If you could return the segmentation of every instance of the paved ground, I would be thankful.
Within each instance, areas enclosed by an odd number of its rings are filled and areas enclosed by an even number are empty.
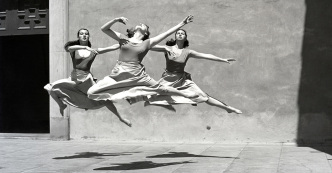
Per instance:
[[[332,172],[331,166],[332,162],[332,146],[306,147],[299,147],[289,144],[215,144],[197,144],[175,143],[124,143],[105,141],[77,140],[67,141],[36,140],[26,139],[8,139],[4,138],[0,140],[0,173],[15,172],[33,173],[62,172],[66,172],[70,173],[79,172],[131,172],[154,173],[190,173],[221,172],[255,172],[268,173],[272,172],[299,173],[312,172],[325,173]]]

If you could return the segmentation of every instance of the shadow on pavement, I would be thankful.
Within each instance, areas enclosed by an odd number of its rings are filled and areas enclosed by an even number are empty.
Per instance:
[[[70,156],[58,157],[52,158],[55,159],[72,159],[87,158],[91,158],[102,159],[102,157],[114,156],[131,155],[134,153],[139,153],[137,152],[131,152],[115,153],[106,153],[90,152],[82,152],[80,153],[75,153],[77,154]]]
[[[213,156],[199,155],[191,154],[187,152],[170,152],[167,154],[163,154],[151,156],[147,156],[146,158],[171,158],[188,157],[202,157],[219,158],[226,158],[239,159],[236,157],[225,157]]]
[[[112,164],[117,166],[105,167],[104,167],[93,169],[94,170],[132,170],[149,169],[154,168],[167,166],[174,165],[182,164],[195,163],[195,162],[188,161],[178,162],[160,163],[155,163],[151,161],[140,161],[140,162],[122,163]]]

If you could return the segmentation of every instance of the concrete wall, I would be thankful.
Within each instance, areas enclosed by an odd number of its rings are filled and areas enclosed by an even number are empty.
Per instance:
[[[53,82],[60,79],[67,78],[69,74],[69,68],[71,64],[68,54],[63,48],[64,44],[68,41],[68,0],[51,0],[49,2],[50,16],[49,20],[50,26],[49,34],[50,46],[50,82]],[[58,106],[54,100],[50,96],[50,135],[52,139],[59,140],[69,140],[69,118],[70,108],[65,110],[64,115],[65,116],[61,116]]]
[[[175,106],[178,112],[174,113],[158,107],[143,107],[143,102],[131,106],[123,100],[115,103],[120,113],[132,120],[133,127],[129,128],[118,121],[116,117],[105,108],[86,111],[74,108],[70,109],[70,136],[75,139],[86,138],[109,139],[119,141],[153,141],[192,142],[295,142],[298,136],[299,113],[297,105],[301,73],[301,57],[306,7],[305,0],[237,0],[211,0],[207,1],[195,0],[160,1],[144,0],[140,1],[130,0],[69,0],[69,40],[76,39],[76,31],[82,27],[90,29],[92,47],[104,47],[117,43],[101,32],[100,27],[105,23],[113,18],[123,16],[129,19],[128,27],[118,23],[114,25],[114,29],[125,34],[125,29],[140,23],[149,24],[152,37],[179,23],[184,17],[190,14],[195,15],[194,22],[184,27],[188,32],[188,38],[190,42],[190,48],[200,52],[213,54],[226,58],[236,58],[236,62],[230,65],[203,60],[190,59],[185,70],[192,74],[194,80],[202,90],[232,106],[239,108],[245,113],[241,115],[229,114],[225,111],[203,103],[195,107],[188,105]],[[99,80],[109,74],[117,59],[119,51],[97,56],[92,68],[92,72]],[[155,79],[159,78],[165,66],[165,60],[161,53],[149,52],[143,61],[149,74]],[[321,138],[329,138],[327,134]],[[212,127],[209,131],[206,126]]]

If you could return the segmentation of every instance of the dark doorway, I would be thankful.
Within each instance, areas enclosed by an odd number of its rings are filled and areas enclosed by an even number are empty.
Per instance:
[[[43,86],[49,82],[49,40],[48,33],[44,35],[31,35],[9,36],[1,36],[0,39],[0,133],[49,133],[49,96],[43,88]]]

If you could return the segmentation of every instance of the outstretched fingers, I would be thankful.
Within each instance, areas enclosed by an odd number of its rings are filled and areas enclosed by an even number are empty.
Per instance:
[[[183,21],[185,24],[192,22],[193,22],[193,20],[194,16],[192,15],[187,16]]]

